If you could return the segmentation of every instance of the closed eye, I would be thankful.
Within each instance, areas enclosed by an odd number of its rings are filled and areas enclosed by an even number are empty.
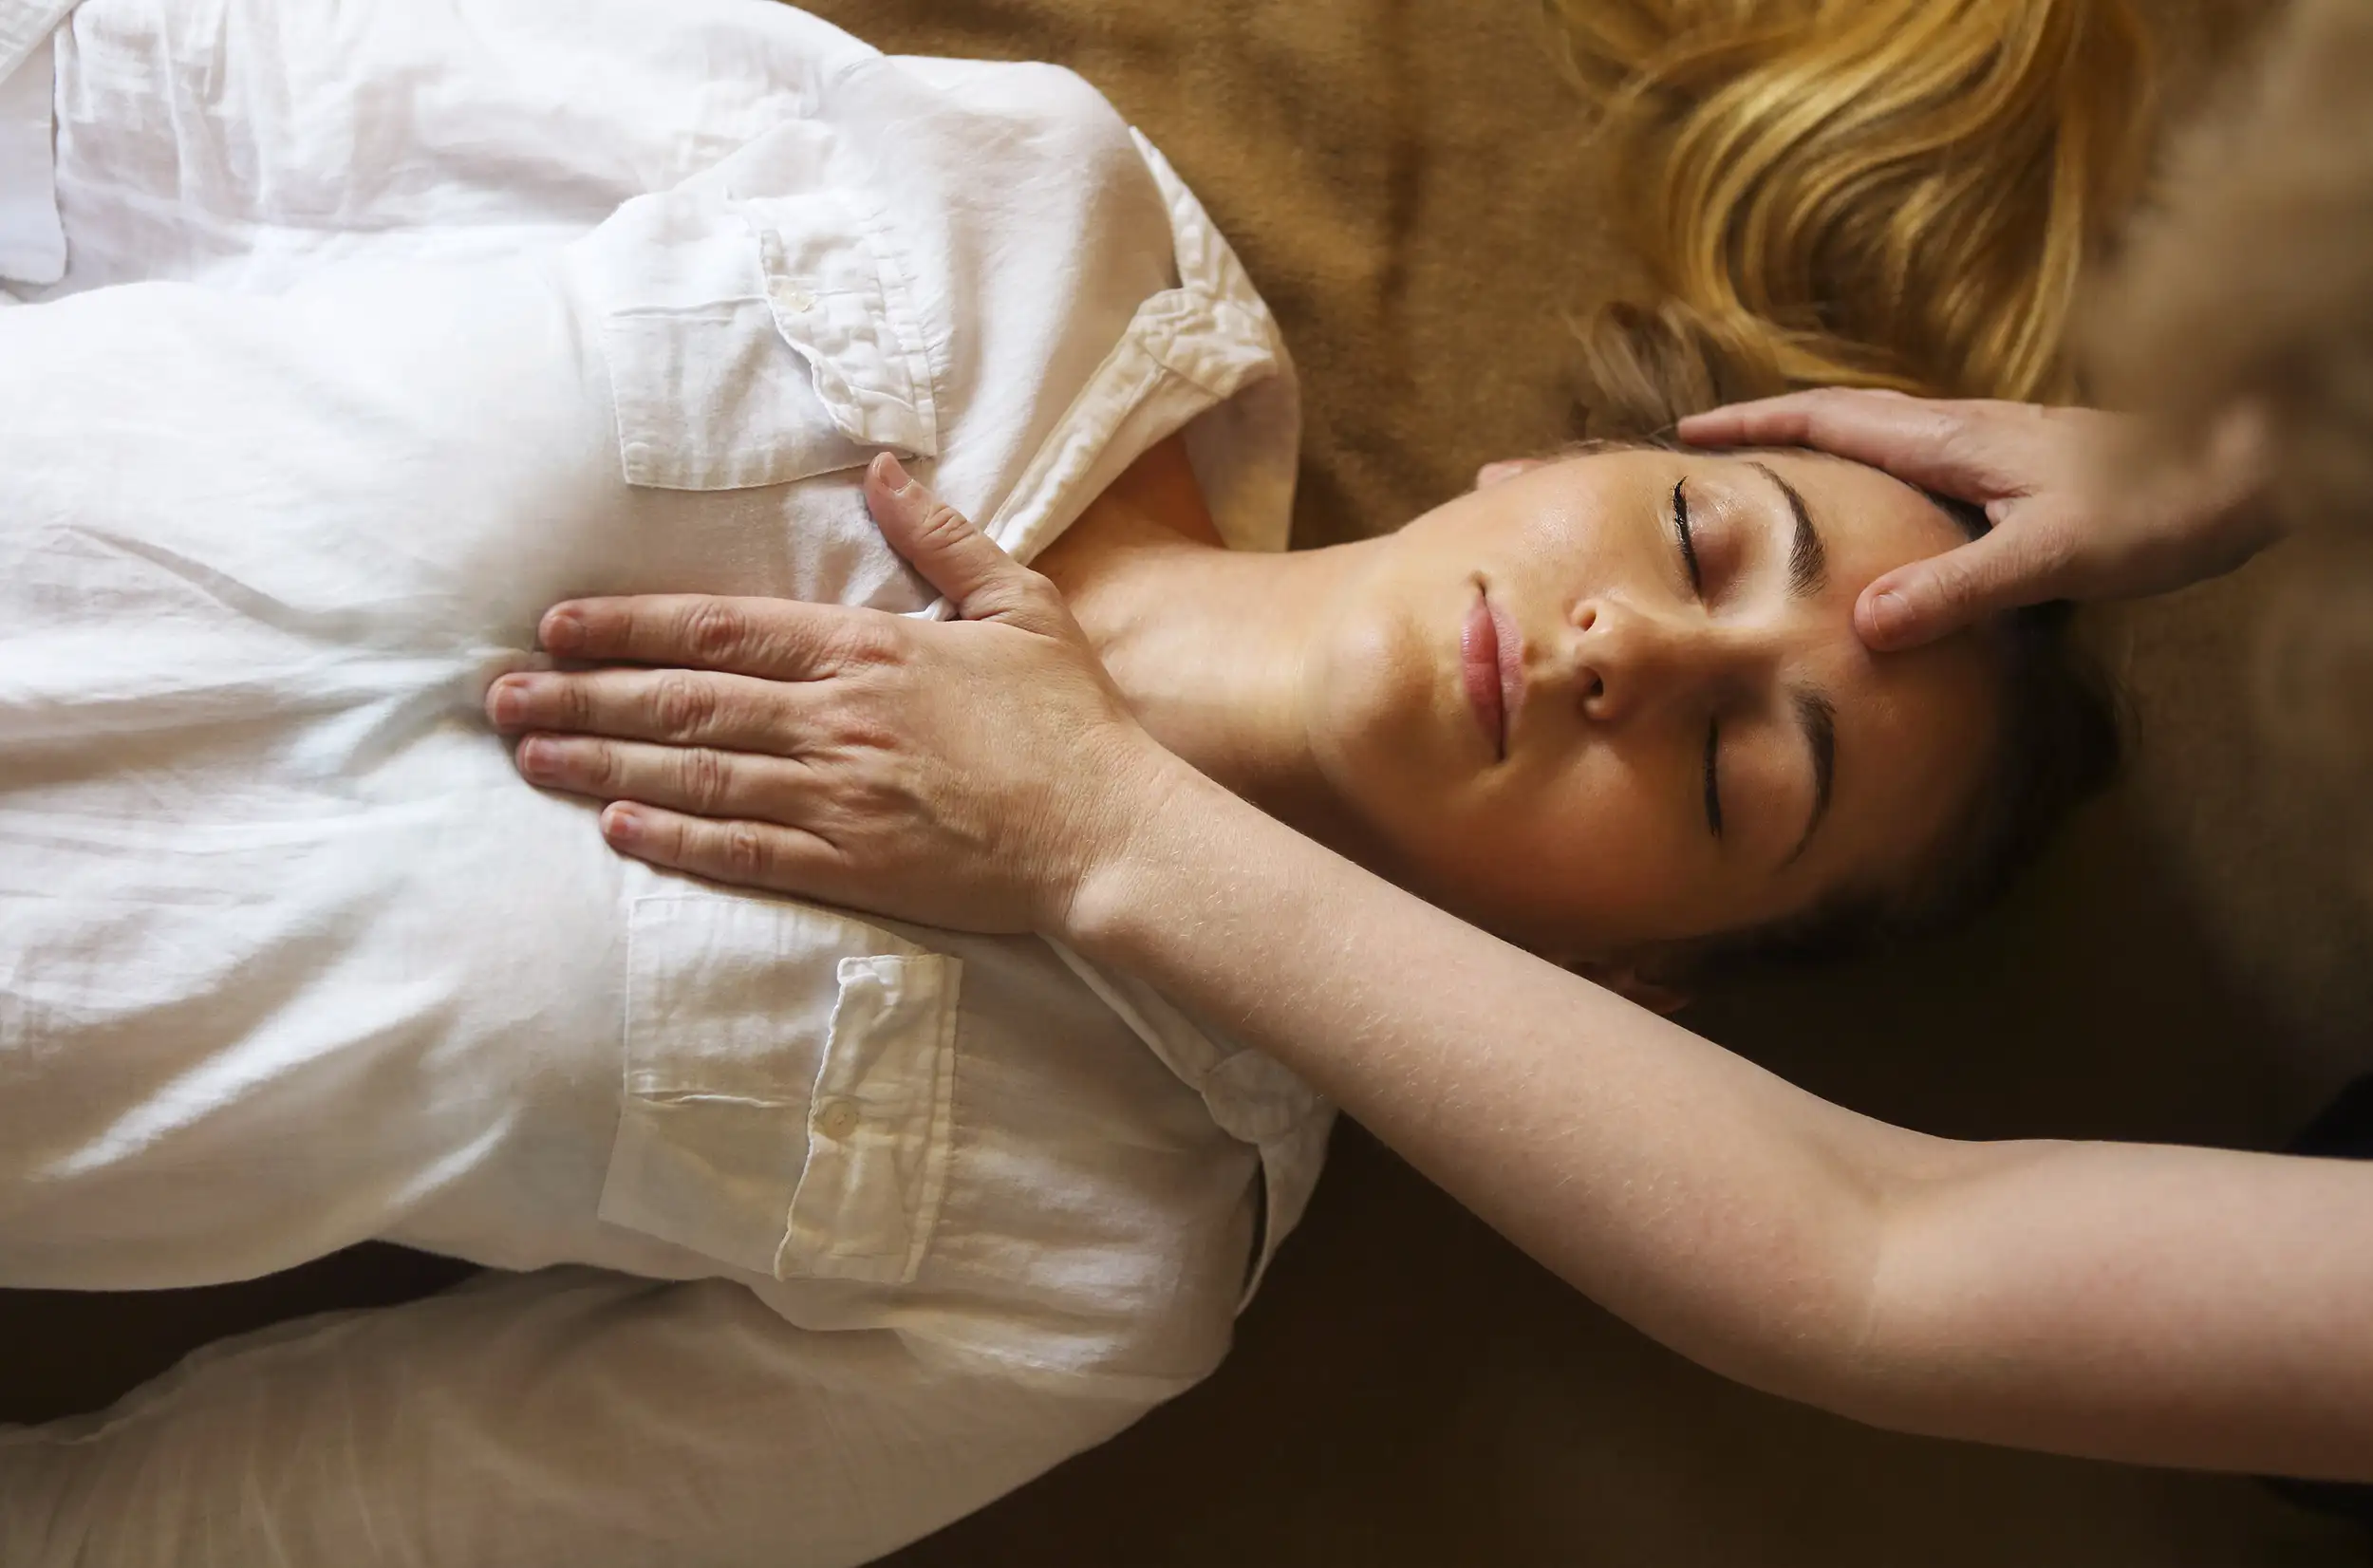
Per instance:
[[[1710,723],[1705,746],[1703,770],[1704,807],[1709,828],[1713,837],[1718,840],[1723,837],[1723,816],[1720,794],[1718,763],[1720,732],[1717,721]]]
[[[1684,478],[1676,481],[1672,494],[1672,520],[1680,550],[1692,589],[1703,596],[1702,575],[1690,522]]]
[[[1718,763],[1720,734],[1718,721],[1710,721],[1707,734],[1703,764],[1703,797],[1706,819],[1711,835],[1719,841],[1724,834]],[[1672,494],[1672,518],[1674,531],[1692,590],[1703,596],[1702,573],[1689,519],[1685,478],[1676,481]]]

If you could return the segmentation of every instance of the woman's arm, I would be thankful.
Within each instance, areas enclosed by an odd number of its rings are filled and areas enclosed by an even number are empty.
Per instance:
[[[1822,1101],[1663,1019],[1423,905],[1196,778],[1174,781],[1118,854],[1093,870],[1064,935],[1098,958],[1135,972],[1288,1062],[1446,1188],[1572,1284],[1672,1348],[1740,1380],[1892,1428],[2145,1463],[2373,1477],[2373,1167],[2164,1147],[2069,1143],[1964,1144],[1906,1132]]]
[[[1440,1184],[1570,1282],[1673,1348],[1739,1379],[1889,1427],[2133,1461],[2373,1479],[2373,1167],[2145,1146],[1955,1143],[1897,1129],[1819,1100],[1679,1028],[1425,905],[1286,829],[1163,753],[1131,723],[1052,590],[884,464],[869,485],[884,532],[969,618],[934,625],[833,608],[712,600],[609,601],[561,607],[545,623],[555,654],[718,668],[514,678],[489,695],[497,721],[524,732],[522,762],[538,781],[618,800],[603,820],[615,844],[665,865],[978,929],[1038,928],[1138,974],[1293,1066]]]
[[[815,1331],[794,1326],[732,1280],[657,1281],[573,1267],[525,1275],[488,1274],[439,1296],[392,1307],[313,1316],[206,1347],[100,1415],[0,1431],[0,1559],[13,1568],[251,1568],[264,1563],[373,1568],[484,1564],[557,1568],[632,1564],[835,1568],[870,1560],[965,1514],[1136,1420],[1159,1394],[930,1355],[890,1330]]]

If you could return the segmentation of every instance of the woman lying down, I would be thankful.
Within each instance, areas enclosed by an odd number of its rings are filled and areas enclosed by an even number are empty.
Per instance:
[[[1330,1112],[1284,1072],[1134,982],[1037,942],[903,927],[688,881],[610,854],[583,802],[521,781],[504,729],[539,725],[538,616],[570,596],[695,590],[926,607],[867,518],[864,465],[887,449],[1061,583],[1128,696],[1181,754],[1281,816],[1478,921],[1647,998],[1721,954],[1934,919],[1999,879],[2083,786],[2107,733],[2044,623],[2009,624],[1913,655],[1865,655],[1848,613],[1874,574],[1962,537],[1956,517],[1876,472],[1791,452],[1691,454],[1629,444],[1485,471],[1489,482],[1376,540],[1288,556],[1294,392],[1271,319],[1192,196],[1092,91],[1048,68],[890,60],[788,10],[686,5],[667,26],[691,60],[732,42],[789,84],[738,152],[566,242],[376,250],[366,222],[286,276],[126,284],[0,312],[0,1284],[140,1290],[249,1278],[377,1237],[505,1270],[409,1306],[312,1318],[214,1347],[98,1417],[0,1433],[0,1561],[853,1563],[933,1529],[1114,1431],[1205,1375],[1317,1179]],[[62,117],[82,48],[172,30],[164,7],[93,3],[57,47]],[[183,271],[275,264],[252,214],[179,253]],[[62,119],[58,177],[68,239],[101,196]],[[571,6],[555,50],[628,12]],[[571,766],[563,743],[523,748],[530,774]],[[551,7],[482,5],[523,28]]]

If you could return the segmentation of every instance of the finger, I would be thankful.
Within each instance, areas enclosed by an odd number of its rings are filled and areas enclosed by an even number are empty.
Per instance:
[[[1674,431],[1688,445],[1725,446],[1754,444],[1803,444],[1811,419],[1824,402],[1840,398],[1883,400],[1897,405],[1913,401],[1904,394],[1889,389],[1815,388],[1728,404],[1680,418]]]
[[[514,751],[521,775],[538,786],[606,801],[631,799],[699,815],[785,820],[800,810],[808,793],[809,771],[795,760],[701,747],[678,747],[596,737],[538,733],[523,737]]]
[[[1967,418],[1964,406],[1869,389],[1822,388],[1731,406],[1681,420],[1676,432],[1685,442],[1705,446],[1803,446],[1880,468],[1908,482],[1984,500],[1988,476],[1973,471],[1967,459],[1969,443],[1961,439]]]
[[[879,618],[851,607],[773,599],[684,594],[569,600],[548,610],[539,626],[539,640],[547,652],[569,658],[705,668],[778,681],[807,680],[829,675],[880,641]]]
[[[1856,625],[1865,644],[1877,651],[1899,651],[1935,641],[1992,614],[2059,596],[2054,577],[2061,564],[2027,536],[2033,531],[2008,525],[1944,553],[1895,569],[1866,586],[1856,606]]]
[[[1786,445],[1803,444],[1816,393],[1799,392],[1733,403],[1681,418],[1675,432],[1685,443],[1700,446]]]
[[[1017,563],[973,523],[908,476],[893,455],[885,452],[869,466],[865,485],[869,509],[886,540],[950,602],[963,620],[1007,620],[1033,630],[1051,631],[1060,625],[1060,600],[1043,578]]]
[[[648,863],[728,884],[800,894],[835,903],[850,903],[852,878],[837,851],[822,838],[792,826],[740,820],[722,821],[684,814],[639,802],[619,802],[605,809],[600,822],[604,837],[616,850]]]
[[[813,691],[810,685],[704,671],[620,666],[576,672],[523,672],[503,676],[488,689],[485,707],[490,719],[502,733],[560,732],[782,755],[796,749],[797,719]]]

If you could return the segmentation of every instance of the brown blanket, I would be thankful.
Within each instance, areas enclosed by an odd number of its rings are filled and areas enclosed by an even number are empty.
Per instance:
[[[1230,237],[1279,316],[1305,378],[1307,435],[1297,540],[1305,545],[1390,529],[1465,485],[1481,462],[1550,447],[1569,438],[1560,318],[1623,274],[1620,250],[1598,217],[1599,182],[1576,126],[1573,98],[1547,65],[1545,24],[1531,0],[1211,0],[1190,5],[1137,0],[830,0],[807,8],[893,52],[1055,61],[1080,72],[1159,143]]]
[[[1884,1436],[1719,1384],[1581,1304],[1355,1132],[1338,1139],[1335,1170],[1219,1378],[1126,1438],[901,1559],[911,1565],[1008,1563],[2158,1563],[2256,1561],[2332,1539],[2239,1482],[2153,1474]],[[1612,171],[1595,162],[1529,0],[823,0],[819,11],[890,50],[1056,60],[1082,72],[1156,140],[1204,198],[1278,313],[1304,376],[1308,420],[1297,539],[1309,545],[1393,526],[1463,486],[1480,461],[1547,448],[1572,436],[1563,320],[1639,279],[1604,214]],[[2213,960],[2187,890],[2203,877],[2239,887],[2280,836],[2228,737],[2247,690],[2233,655],[2249,584],[2225,585],[2110,625],[2145,725],[2142,762],[2125,797],[2097,812],[2041,877],[1983,930],[1906,962],[1822,976],[1774,976],[1728,988],[1690,1021],[1848,1104],[1940,1132],[2137,1137],[2266,1145],[2285,1133],[2316,1092],[2294,1066],[2262,1051],[2268,1030]],[[2173,100],[2179,103],[2252,8],[2233,0],[2158,0]],[[2295,952],[2301,920],[2219,919],[2260,947]],[[2301,898],[2306,857],[2293,852],[2259,904]],[[2166,826],[2223,851],[2173,858],[2151,834]],[[2148,809],[2209,798],[2205,813]]]
[[[1311,1215],[1242,1326],[1238,1353],[1216,1378],[1112,1444],[895,1559],[928,1565],[1707,1564],[2212,1564],[2359,1560],[2347,1532],[2289,1511],[2245,1481],[2151,1473],[1888,1436],[1732,1387],[1667,1354],[1568,1292],[1351,1129]],[[1532,0],[824,0],[811,8],[894,51],[1053,60],[1081,71],[1164,147],[1230,236],[1282,322],[1306,381],[1308,421],[1298,536],[1312,544],[1391,527],[1460,488],[1481,461],[1551,446],[1570,434],[1561,319],[1633,280],[1570,96],[1549,65]],[[2271,1030],[2211,958],[2187,889],[2277,832],[2217,737],[2241,701],[2225,646],[2240,584],[2140,617],[2124,632],[2155,739],[2137,788],[2099,812],[2008,910],[1971,936],[1885,968],[1743,980],[1695,1011],[1693,1025],[1859,1109],[1946,1134],[2118,1136],[2266,1144],[2304,1113],[2313,1086],[2262,1045]],[[258,1286],[106,1303],[0,1295],[0,1419],[99,1402],[210,1334],[305,1308],[383,1299],[450,1277],[435,1262],[366,1248]],[[2251,0],[2160,0],[2178,80],[2227,39]],[[2181,871],[2146,831],[2154,821],[2227,851]],[[2261,948],[2299,946],[2246,908],[2232,924]],[[2208,799],[2187,817],[2134,802]],[[2255,912],[2300,904],[2295,876]]]

